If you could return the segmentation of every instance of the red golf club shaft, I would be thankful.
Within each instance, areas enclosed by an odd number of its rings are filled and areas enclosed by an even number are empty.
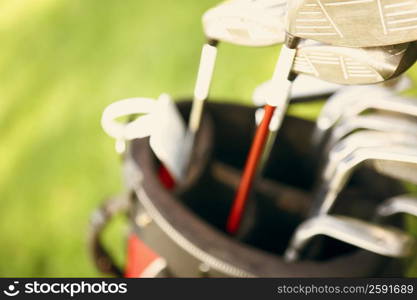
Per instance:
[[[264,116],[262,121],[257,130],[248,156],[240,183],[232,205],[231,211],[228,217],[226,231],[231,234],[236,234],[239,228],[244,211],[248,196],[250,192],[257,169],[260,160],[264,149],[269,132],[269,125],[274,114],[276,108],[275,106],[265,105],[264,110]]]

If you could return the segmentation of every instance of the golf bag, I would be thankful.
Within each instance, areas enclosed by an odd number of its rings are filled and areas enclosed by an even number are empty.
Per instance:
[[[241,230],[235,238],[225,234],[226,221],[255,128],[255,108],[232,104],[222,104],[212,101],[206,104],[205,114],[196,141],[187,178],[182,183],[174,183],[153,154],[147,138],[131,141],[123,161],[123,165],[127,190],[126,194],[107,202],[93,215],[90,236],[90,248],[97,267],[103,272],[117,276],[136,277],[359,277],[402,276],[403,272],[399,261],[372,253],[329,238],[323,238],[321,254],[313,260],[306,259],[296,263],[286,263],[282,256],[295,229],[306,218],[310,206],[318,172],[319,158],[310,153],[310,144],[314,123],[303,119],[287,116],[283,123],[263,176],[255,181]],[[383,176],[365,167],[356,171],[347,188],[341,193],[334,209],[336,213],[369,220],[378,203],[390,197],[404,192],[402,186],[396,181]],[[121,211],[128,216],[130,228],[126,265],[124,271],[115,264],[101,242],[101,233],[112,216]],[[177,104],[186,121],[192,102],[184,101]]]

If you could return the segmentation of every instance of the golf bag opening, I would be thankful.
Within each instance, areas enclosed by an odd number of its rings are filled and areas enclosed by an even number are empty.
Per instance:
[[[201,276],[195,273],[201,260],[215,266],[219,273],[213,271],[213,276],[245,276],[229,267],[232,266],[255,276],[277,277],[353,276],[400,275],[396,264],[393,270],[386,270],[387,263],[393,260],[345,244],[331,239],[323,239],[322,245],[326,246],[322,256],[292,264],[285,263],[282,256],[294,231],[306,218],[311,204],[317,167],[315,157],[310,154],[310,144],[313,122],[289,116],[285,118],[264,176],[255,181],[241,231],[237,237],[231,237],[225,233],[225,225],[255,128],[254,108],[231,104],[207,102],[201,129],[198,135],[188,174],[184,182],[177,184],[173,190],[167,190],[161,183],[158,174],[159,164],[149,147],[147,139],[135,140],[130,147],[131,162],[141,170],[143,181],[135,189],[136,198],[131,219],[134,231],[146,243],[167,260],[172,276]],[[405,191],[395,181],[379,175],[368,168],[356,172],[347,189],[341,193],[334,212],[366,219],[371,217],[368,213],[382,200]],[[137,214],[147,212],[154,221],[143,229],[135,223]],[[189,102],[179,102],[178,107],[186,120],[190,106]],[[217,264],[206,257],[213,257],[228,264]]]

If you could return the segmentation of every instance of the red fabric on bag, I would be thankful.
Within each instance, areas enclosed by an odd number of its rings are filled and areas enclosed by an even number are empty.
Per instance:
[[[162,184],[169,190],[173,189],[175,185],[175,182],[173,178],[166,168],[162,165],[161,165],[158,172],[159,178]]]
[[[131,234],[128,241],[127,258],[127,263],[124,276],[127,278],[140,278],[143,273],[150,264],[160,257],[134,234]]]
[[[140,278],[143,273],[150,264],[151,264],[161,256],[157,254],[143,242],[134,234],[131,234],[128,240],[127,261],[125,271],[125,278]],[[162,164],[158,173],[161,183],[169,190],[173,189],[175,185],[175,181],[166,168]]]

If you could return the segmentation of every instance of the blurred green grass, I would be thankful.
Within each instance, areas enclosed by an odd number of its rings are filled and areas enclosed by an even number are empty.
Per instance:
[[[0,0],[0,95],[1,99],[0,120],[0,245],[0,276],[99,276],[87,255],[86,230],[91,212],[106,196],[118,193],[122,189],[119,160],[114,151],[113,141],[102,132],[99,121],[103,107],[116,100],[134,96],[156,97],[165,91],[176,97],[185,97],[191,94],[196,74],[201,46],[204,41],[199,18],[205,10],[216,4],[218,0],[146,1],[74,0],[70,1],[58,0],[16,1]],[[278,53],[278,47],[258,49],[221,45],[212,94],[213,98],[239,100],[249,105],[252,92],[256,86],[269,78]],[[122,245],[123,222],[118,222],[119,226],[113,227],[105,239],[108,245]],[[291,112],[311,118],[318,112],[319,106],[295,105]],[[118,260],[123,262],[122,249],[118,249]],[[410,75],[416,78],[416,68]]]

